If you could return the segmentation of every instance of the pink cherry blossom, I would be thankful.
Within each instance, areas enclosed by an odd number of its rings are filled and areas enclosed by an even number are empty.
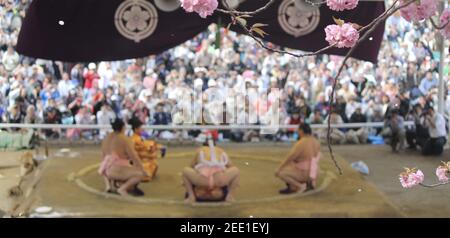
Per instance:
[[[447,175],[449,172],[449,168],[445,166],[439,166],[436,170],[436,176],[437,176],[439,181],[442,182],[448,182],[449,180],[448,176]]]
[[[332,10],[337,11],[350,10],[356,8],[357,5],[359,0],[327,0],[326,3],[328,7]]]
[[[181,4],[181,7],[187,12],[194,12],[199,13],[200,17],[205,18],[210,15],[212,15],[215,10],[217,9],[218,5],[218,1],[216,0],[180,0]]]
[[[181,7],[187,12],[194,12],[194,7],[197,1],[198,0],[180,0],[181,4]]]
[[[420,170],[416,170],[418,171],[407,169],[407,171],[400,174],[399,178],[401,185],[405,188],[410,188],[415,186],[423,182],[424,178],[424,175],[422,171]]]
[[[410,22],[415,22],[423,20],[429,18],[437,13],[437,1],[435,0],[418,0],[401,9],[400,10],[401,16],[406,20]],[[400,4],[404,4],[408,1],[404,0],[400,0]]]
[[[447,23],[450,19],[450,9],[445,9],[442,14],[440,18],[440,25],[442,26]],[[440,31],[443,36],[447,39],[450,39],[450,23],[448,24],[447,24],[445,28],[441,30]]]
[[[345,23],[341,25],[328,25],[325,29],[326,37],[326,41],[328,41],[330,45],[336,44],[336,47],[341,48],[350,48],[354,46],[359,38],[359,33],[352,24],[348,23]]]

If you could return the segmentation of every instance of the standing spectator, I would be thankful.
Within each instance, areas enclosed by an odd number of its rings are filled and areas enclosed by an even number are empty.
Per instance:
[[[89,63],[88,68],[88,69],[84,74],[83,76],[84,80],[84,92],[83,90],[84,96],[84,100],[87,100],[91,95],[89,94],[91,94],[90,90],[91,90],[94,84],[94,81],[99,79],[100,78],[96,72],[96,67],[95,63]]]
[[[425,143],[424,147],[422,149],[422,155],[441,155],[443,151],[443,148],[447,140],[447,133],[445,125],[445,120],[443,116],[439,113],[434,111],[433,107],[429,107],[427,111],[426,109],[425,124],[427,125],[430,137]]]

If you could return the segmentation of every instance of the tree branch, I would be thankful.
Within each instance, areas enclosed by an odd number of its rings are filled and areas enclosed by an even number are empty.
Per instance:
[[[416,1],[417,0],[411,0],[397,7],[395,7],[398,1],[399,0],[395,0],[392,5],[379,16],[367,25],[359,29],[358,32],[363,34],[353,47],[346,54],[336,76],[334,78],[329,104],[330,107],[328,117],[327,143],[331,158],[339,172],[342,176],[342,170],[339,165],[334,156],[331,144],[331,113],[334,100],[335,92],[339,76],[340,76],[346,63],[352,54],[356,49],[382,22],[399,10]],[[330,45],[311,53],[297,54],[287,51],[275,49],[267,46],[259,37],[255,36],[251,30],[240,21],[234,21],[244,30],[246,34],[252,38],[263,48],[272,52],[289,55],[298,58],[309,56],[317,55],[335,46],[335,44]],[[223,5],[228,10],[219,9],[217,11],[228,14],[235,20],[239,15],[254,15],[268,8],[275,0],[270,0],[266,5],[252,12],[241,12],[231,9],[225,1],[223,1]],[[311,1],[305,0],[311,4]]]
[[[392,15],[397,11],[407,6],[417,0],[411,0],[406,3],[399,6],[395,8],[392,6],[396,6],[397,0],[396,0],[389,9],[384,12],[386,13],[380,14],[383,16],[377,18],[369,24],[371,26],[348,52],[345,57],[338,71],[338,72],[334,78],[332,89],[329,102],[329,110],[327,124],[328,124],[327,137],[328,147],[330,154],[331,158],[335,164],[340,174],[342,175],[342,171],[334,157],[333,151],[331,145],[331,112],[333,109],[332,105],[333,105],[336,87],[337,85],[338,79],[344,68],[348,59],[349,59],[351,55],[364,40],[377,28],[379,24]]]
[[[444,24],[442,26],[438,26],[437,23],[433,20],[434,19],[430,17],[430,19],[429,17],[430,21],[435,29],[441,30],[445,28],[450,22],[450,19]]]
[[[448,181],[446,182],[439,183],[433,184],[425,184],[421,183],[418,185],[424,186],[422,187],[432,188],[441,186],[445,185],[450,184],[450,181]]]
[[[276,0],[270,0],[262,7],[254,11],[248,11],[242,12],[244,11],[238,11],[230,8],[225,0],[222,0],[222,4],[224,5],[226,9],[223,9],[217,8],[216,11],[227,14],[242,15],[255,15],[269,8]]]

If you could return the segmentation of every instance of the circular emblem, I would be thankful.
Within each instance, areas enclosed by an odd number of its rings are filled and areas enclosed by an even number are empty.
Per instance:
[[[285,0],[279,5],[278,16],[278,21],[281,27],[286,33],[294,36],[295,37],[299,37],[310,33],[316,29],[319,23],[320,17],[320,11],[318,7],[313,7],[307,3],[303,4],[299,4],[298,1],[303,2],[302,0],[298,0],[294,1],[290,0]]]
[[[151,3],[144,0],[127,0],[120,4],[116,11],[115,16],[115,24],[116,28],[121,35],[128,39],[133,40],[137,43],[151,35],[155,31],[158,21],[158,14],[156,9]]]

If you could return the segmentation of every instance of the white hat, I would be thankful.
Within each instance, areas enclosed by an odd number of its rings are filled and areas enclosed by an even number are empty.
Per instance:
[[[202,67],[196,67],[194,70],[195,73],[201,72],[205,72],[208,70],[206,68]]]
[[[89,63],[88,67],[91,71],[92,70],[96,69],[96,64],[94,63]]]
[[[208,87],[215,87],[217,84],[215,80],[214,79],[210,79],[208,82]]]

